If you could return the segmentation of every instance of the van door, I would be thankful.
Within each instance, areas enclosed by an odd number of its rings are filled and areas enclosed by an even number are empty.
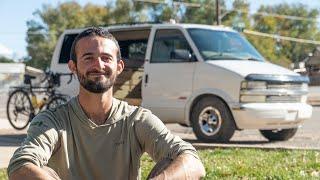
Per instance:
[[[56,73],[72,73],[69,69],[67,64],[70,58],[70,53],[72,44],[75,38],[78,34],[79,33],[71,33],[69,34],[63,34],[59,39],[54,52],[53,55],[51,63],[50,70]],[[72,80],[69,84],[70,76],[61,76],[60,79],[60,86],[56,89],[61,93],[67,95],[71,96],[69,97],[75,96],[78,94],[79,90],[79,83],[75,76],[73,76]]]
[[[195,56],[194,56],[189,44],[181,30],[177,29],[158,29],[155,33],[150,59],[151,60],[145,62],[145,68],[144,87],[142,92],[143,102],[143,106],[151,109],[153,113],[160,117],[163,122],[179,122],[184,123],[184,113],[186,101],[192,92],[193,82],[193,76],[196,63]]]

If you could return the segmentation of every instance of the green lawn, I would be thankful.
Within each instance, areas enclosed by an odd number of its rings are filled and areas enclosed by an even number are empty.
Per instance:
[[[205,179],[279,179],[320,179],[320,151],[300,150],[268,150],[231,148],[229,149],[201,150],[199,152],[206,169],[207,175]],[[154,164],[152,160],[147,156],[143,156],[142,161],[142,176],[144,180],[152,168]],[[6,173],[4,168],[0,172],[0,179],[6,179]]]
[[[8,179],[7,176],[6,169],[0,169],[0,179],[3,180]]]

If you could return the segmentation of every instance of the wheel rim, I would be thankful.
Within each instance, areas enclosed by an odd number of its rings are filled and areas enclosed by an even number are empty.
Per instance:
[[[210,106],[205,108],[204,108],[199,115],[198,120],[199,125],[202,132],[203,133],[208,136],[212,136],[216,134],[220,129],[221,128],[222,118],[220,113],[219,110],[214,107]]]
[[[28,98],[25,94],[21,92],[18,92],[12,96],[10,100],[7,109],[8,107],[9,118],[11,123],[15,128],[20,129],[24,128],[28,123],[29,121],[29,117],[31,112],[31,108]]]

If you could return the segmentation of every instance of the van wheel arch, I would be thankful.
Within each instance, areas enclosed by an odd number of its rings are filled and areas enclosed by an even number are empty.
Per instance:
[[[221,97],[209,94],[205,94],[198,97],[194,100],[190,109],[190,116],[189,120],[195,134],[199,140],[206,142],[224,142],[229,141],[237,127],[232,114],[227,104]]]
[[[225,104],[229,111],[236,126],[236,130],[242,130],[238,128],[237,124],[234,119],[233,115],[230,108],[224,99],[219,96],[218,96],[214,94],[203,94],[201,95],[200,95],[193,100],[189,110],[189,119],[188,119],[191,126],[192,121],[191,123],[191,119],[192,111],[197,103],[198,102],[204,98],[209,97],[215,97],[220,99]]]

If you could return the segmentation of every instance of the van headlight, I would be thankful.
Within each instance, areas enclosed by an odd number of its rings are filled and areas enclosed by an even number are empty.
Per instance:
[[[305,83],[277,83],[271,82],[273,83],[268,83],[264,81],[242,81],[241,84],[239,102],[242,103],[306,103],[307,99],[308,89],[308,85]]]
[[[243,103],[262,103],[266,102],[266,95],[251,94],[247,94],[247,92],[258,90],[266,90],[267,88],[267,83],[264,81],[243,81],[241,84],[240,102]]]
[[[267,87],[267,83],[263,81],[243,81],[241,84],[241,89],[248,89],[246,90],[255,89],[266,89]]]

